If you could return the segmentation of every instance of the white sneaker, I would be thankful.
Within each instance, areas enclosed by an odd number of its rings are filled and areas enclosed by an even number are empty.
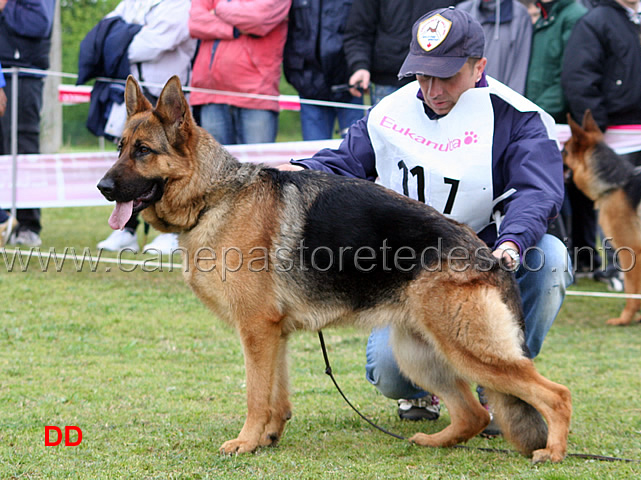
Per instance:
[[[179,247],[177,234],[171,233],[165,234],[159,234],[153,241],[143,247],[143,253],[159,253],[163,255],[172,255]]]
[[[22,245],[28,247],[38,247],[42,245],[42,242],[40,237],[37,233],[30,230],[24,229],[22,230],[14,230],[9,238],[8,243],[15,245]]]
[[[98,243],[97,247],[104,250],[116,252],[127,249],[133,252],[137,253],[139,249],[137,236],[136,233],[131,233],[128,229],[122,230],[115,230],[110,234],[108,238]]]

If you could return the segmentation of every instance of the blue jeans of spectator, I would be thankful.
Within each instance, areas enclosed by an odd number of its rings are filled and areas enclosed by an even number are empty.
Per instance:
[[[560,309],[565,295],[566,287],[572,283],[572,269],[566,246],[557,238],[546,233],[535,247],[526,251],[522,264],[515,274],[521,295],[525,320],[525,341],[530,353],[530,358],[534,358],[540,351],[544,339]],[[369,338],[366,353],[366,378],[386,397],[396,399],[414,399],[423,397],[428,393],[416,386],[402,375],[394,357],[389,341],[390,327],[372,331]]]
[[[373,106],[380,102],[380,100],[390,94],[396,91],[399,87],[391,85],[374,84],[370,86],[370,93],[372,105]]]
[[[300,110],[300,116],[303,140],[307,141],[333,138],[335,121],[338,120],[339,130],[341,137],[344,137],[348,128],[355,122],[363,117],[364,110],[358,109],[320,106],[301,103]],[[353,99],[350,103],[357,105],[362,105],[362,98],[352,97]]]
[[[200,113],[201,126],[206,130],[220,143],[224,145],[241,144],[270,143],[275,142],[278,128],[278,112],[273,111],[242,108],[224,104],[209,104],[201,106]]]

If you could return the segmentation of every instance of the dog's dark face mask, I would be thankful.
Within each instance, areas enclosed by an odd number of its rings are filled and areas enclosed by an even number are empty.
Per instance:
[[[179,176],[187,169],[180,165],[180,159],[185,141],[185,135],[191,120],[178,77],[171,78],[161,93],[155,110],[144,96],[137,82],[130,76],[127,81],[125,92],[125,99],[128,117],[119,146],[119,156],[117,161],[96,186],[109,201],[115,201],[116,205],[108,223],[114,229],[122,229],[132,216],[160,201],[165,193],[169,182]]]

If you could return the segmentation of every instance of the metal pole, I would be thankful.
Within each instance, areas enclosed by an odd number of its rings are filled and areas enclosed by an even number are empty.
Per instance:
[[[16,218],[17,190],[17,161],[18,139],[18,79],[19,69],[15,67],[11,69],[12,73],[11,82],[12,87],[11,94],[11,144],[12,166],[12,197],[11,214],[13,218]]]

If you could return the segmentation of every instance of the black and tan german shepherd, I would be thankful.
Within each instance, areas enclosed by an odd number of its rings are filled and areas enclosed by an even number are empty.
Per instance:
[[[107,199],[118,202],[110,220],[111,228],[122,228],[132,213],[142,211],[143,218],[159,231],[179,233],[186,280],[197,296],[220,318],[238,330],[245,357],[248,411],[239,437],[223,443],[220,451],[237,454],[277,443],[291,414],[286,353],[287,338],[296,330],[316,330],[339,325],[357,325],[367,328],[392,324],[392,346],[402,372],[415,383],[441,397],[451,415],[451,424],[437,434],[416,433],[410,440],[418,445],[445,447],[464,442],[481,432],[489,422],[489,415],[471,392],[470,381],[484,386],[504,435],[534,461],[561,461],[565,456],[572,408],[569,389],[543,378],[524,354],[521,303],[513,274],[503,269],[472,230],[441,215],[433,209],[370,182],[312,171],[290,172],[238,162],[204,130],[195,125],[177,77],[168,80],[154,108],[147,102],[134,78],[127,79],[125,98],[128,117],[119,150],[119,158],[97,186]]]
[[[604,136],[588,109],[584,115],[582,127],[568,115],[568,120],[572,135],[564,147],[563,155],[565,164],[571,169],[573,181],[580,190],[595,203],[595,207],[599,211],[598,220],[606,238],[612,238],[612,242],[617,251],[616,259],[620,268],[624,273],[624,289],[626,293],[641,295],[641,171],[635,170],[634,166],[611,149],[604,141]],[[607,320],[608,325],[628,325],[634,321],[637,313],[641,307],[641,300],[631,298],[626,301],[624,309],[619,317]]]

